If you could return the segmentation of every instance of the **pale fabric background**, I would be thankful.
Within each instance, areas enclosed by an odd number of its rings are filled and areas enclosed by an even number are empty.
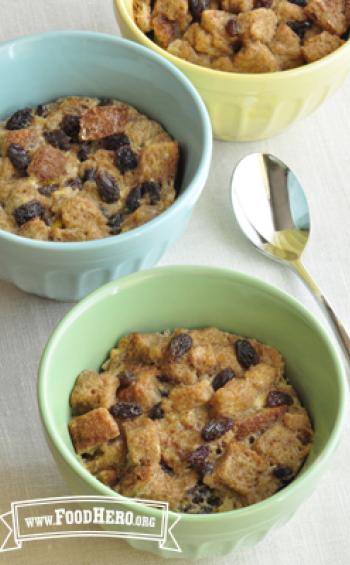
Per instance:
[[[162,264],[189,263],[217,265],[246,272],[272,283],[294,295],[321,319],[321,314],[310,296],[292,273],[260,256],[244,241],[233,220],[229,204],[228,189],[232,168],[243,155],[255,150],[275,153],[291,165],[303,181],[312,209],[312,238],[305,257],[307,265],[321,285],[346,325],[350,328],[350,219],[350,161],[349,157],[350,135],[350,79],[342,89],[315,114],[274,139],[257,143],[241,144],[215,142],[212,169],[207,185],[186,234],[164,257]],[[70,308],[70,304],[59,304],[25,294],[8,284],[0,283],[0,352],[1,374],[0,397],[0,514],[8,511],[11,501],[69,494],[54,465],[42,434],[36,402],[36,372],[42,348],[55,325]],[[314,495],[307,501],[288,525],[275,532],[257,547],[234,556],[202,560],[203,565],[272,565],[347,565],[350,561],[350,455],[347,438],[350,431],[349,426],[331,466]],[[114,19],[111,0],[0,0],[0,40],[40,31],[69,28],[93,30],[114,34],[119,33]],[[136,552],[122,541],[85,539],[29,542],[19,551],[0,555],[0,564],[58,565],[66,563],[85,565],[114,563],[135,565],[141,561],[146,565],[162,562],[150,554]],[[181,559],[179,565],[191,563]]]

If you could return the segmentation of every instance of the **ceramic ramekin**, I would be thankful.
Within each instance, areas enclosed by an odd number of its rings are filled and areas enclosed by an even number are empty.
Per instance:
[[[122,275],[153,266],[160,258],[171,243],[179,237],[186,227],[195,204],[206,182],[211,161],[212,137],[210,121],[203,102],[188,79],[164,58],[136,44],[123,39],[98,33],[69,31],[48,33],[20,38],[0,45],[0,120],[16,110],[67,95],[110,96],[126,101],[162,124],[181,144],[184,166],[180,195],[172,206],[150,222],[127,233],[97,241],[72,243],[45,242],[28,239],[0,230],[0,278],[10,281],[25,291],[60,300],[77,300],[103,284]]]
[[[142,44],[172,62],[190,79],[201,95],[209,111],[215,137],[222,140],[239,141],[256,140],[272,136],[282,131],[295,121],[306,116],[316,109],[321,103],[341,85],[350,69],[350,41],[330,55],[317,62],[298,68],[282,72],[261,74],[241,74],[218,71],[198,66],[176,57],[159,47],[138,28],[132,17],[132,0],[114,0],[115,12],[122,34],[126,37]]]
[[[121,336],[132,331],[155,331],[167,328],[215,326],[222,329],[257,338],[278,348],[285,358],[288,376],[298,392],[311,415],[315,430],[315,439],[311,454],[299,475],[291,484],[267,500],[243,509],[212,515],[183,515],[173,532],[183,552],[178,554],[160,549],[154,542],[130,540],[130,544],[136,548],[157,553],[163,557],[176,557],[195,558],[226,554],[232,551],[255,544],[277,527],[285,523],[312,492],[325,469],[337,444],[345,421],[347,393],[344,370],[332,342],[317,321],[298,302],[271,286],[248,276],[217,268],[182,266],[155,269],[135,274],[113,282],[98,290],[74,307],[61,322],[49,340],[40,362],[38,388],[38,400],[42,420],[50,447],[57,463],[58,471],[62,473],[74,494],[119,496],[101,483],[80,464],[74,452],[68,431],[69,411],[69,395],[78,373],[87,368],[98,369],[109,351]],[[144,508],[144,512],[153,515],[159,511]]]

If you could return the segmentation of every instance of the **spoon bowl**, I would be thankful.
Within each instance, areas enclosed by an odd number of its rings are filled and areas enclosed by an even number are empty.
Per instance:
[[[233,208],[240,227],[247,237],[260,251],[276,260],[289,262],[299,260],[310,236],[310,217],[308,204],[302,186],[292,171],[281,161],[272,155],[256,153],[247,156],[239,163],[233,176],[231,196]]]
[[[330,320],[338,337],[350,362],[350,339],[345,329],[334,313],[329,303],[304,266],[301,260],[304,249],[308,241],[310,233],[310,216],[308,204],[301,184],[291,169],[284,163],[272,154],[255,153],[247,156],[238,163],[232,178],[231,197],[234,214],[241,229],[251,243],[260,251],[269,257],[291,267],[300,277],[324,309]]]

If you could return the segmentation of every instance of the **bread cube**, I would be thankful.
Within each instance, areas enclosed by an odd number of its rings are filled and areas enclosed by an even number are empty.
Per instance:
[[[123,132],[129,116],[129,108],[124,104],[120,103],[106,106],[95,106],[84,113],[80,121],[80,136],[82,140],[97,140],[115,134]]]
[[[148,465],[160,462],[161,452],[159,435],[157,427],[154,421],[149,418],[143,416],[132,420],[128,420],[123,423],[123,428],[125,433],[128,450],[128,459],[130,464],[135,465]]]
[[[306,39],[302,48],[302,52],[307,62],[313,62],[322,58],[331,53],[345,43],[338,36],[333,34],[326,31],[323,32],[307,39]]]
[[[29,175],[37,177],[41,180],[46,181],[52,180],[61,176],[66,173],[67,158],[63,152],[50,145],[41,145],[34,154],[34,156],[28,168]]]
[[[346,19],[344,14],[345,6],[344,0],[310,0],[304,10],[306,15],[308,16],[324,30],[332,34],[342,35],[346,30],[347,26],[346,23]]]
[[[218,461],[214,469],[213,474],[205,476],[205,482],[210,486],[212,482],[218,481],[242,495],[248,494],[255,487],[262,472],[267,469],[267,463],[265,459],[254,451],[237,442],[232,441],[224,454]]]
[[[254,445],[254,449],[261,455],[265,456],[268,460],[275,464],[286,466],[292,469],[296,473],[301,466],[310,449],[310,446],[305,445],[298,439],[297,434],[284,426],[280,423],[277,423],[261,435]]]
[[[233,62],[234,68],[236,72],[251,73],[265,73],[279,70],[278,62],[276,58],[265,44],[260,42],[253,42],[244,46],[236,55]]]
[[[116,401],[116,392],[119,382],[115,374],[108,372],[104,372],[100,374],[94,371],[84,370],[79,375],[76,381],[70,397],[70,404],[74,414],[82,414],[88,411],[99,407],[103,407],[109,409]]]
[[[116,438],[120,434],[118,425],[107,409],[102,407],[90,411],[83,415],[74,417],[69,424],[69,429],[73,444],[77,454],[86,453],[93,451],[102,444],[112,439]]]
[[[273,10],[264,8],[259,8],[248,12],[240,13],[237,19],[240,34],[244,42],[255,41],[259,41],[266,44],[270,42],[275,34],[277,23],[277,18],[275,13]]]

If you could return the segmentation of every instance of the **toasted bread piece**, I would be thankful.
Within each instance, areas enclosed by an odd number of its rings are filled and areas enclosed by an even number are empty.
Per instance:
[[[322,58],[331,53],[345,43],[338,36],[333,34],[326,31],[323,32],[310,38],[306,39],[302,48],[302,52],[307,62],[313,62]]]
[[[244,42],[257,41],[267,44],[271,41],[275,33],[277,24],[277,17],[274,11],[266,8],[259,8],[257,9],[239,14],[237,21],[241,36]]]
[[[205,483],[210,486],[217,480],[242,495],[248,494],[256,485],[261,474],[268,466],[266,460],[251,449],[244,446],[240,443],[233,441],[229,445],[224,455],[218,461],[212,474],[205,477]]]
[[[50,145],[42,145],[35,153],[33,158],[28,168],[28,172],[29,174],[39,178],[40,180],[47,181],[55,179],[65,174],[66,170],[67,158],[61,150],[57,149]]]
[[[344,0],[309,0],[304,12],[324,30],[332,34],[342,35],[346,30],[347,27],[344,12],[345,8],[345,4]]]
[[[83,415],[74,417],[69,424],[69,429],[75,450],[79,454],[93,451],[99,446],[109,440],[116,438],[120,434],[118,424],[108,411],[107,409],[101,407],[90,411]]]
[[[154,421],[144,416],[141,416],[133,420],[128,420],[123,423],[123,428],[125,433],[128,450],[128,460],[131,465],[147,465],[160,462],[161,452],[159,435],[157,427]]]
[[[175,176],[179,158],[179,146],[177,142],[173,141],[154,143],[150,144],[142,150],[140,158],[139,171],[140,169],[140,179],[143,181],[157,181],[161,182],[165,179],[170,178]]]
[[[123,131],[128,120],[129,109],[125,104],[120,103],[107,106],[95,106],[83,114],[80,123],[80,136],[82,140],[97,140],[115,134],[123,132]]]
[[[108,372],[104,372],[100,374],[94,371],[84,370],[79,375],[76,381],[70,397],[70,405],[74,414],[82,414],[88,411],[99,407],[103,407],[109,409],[116,401],[116,391],[118,387],[119,381],[115,374]]]
[[[310,450],[310,445],[304,445],[297,436],[297,434],[280,423],[277,423],[269,429],[258,438],[253,447],[258,453],[268,458],[271,462],[275,464],[287,466],[295,472],[297,472]]]

